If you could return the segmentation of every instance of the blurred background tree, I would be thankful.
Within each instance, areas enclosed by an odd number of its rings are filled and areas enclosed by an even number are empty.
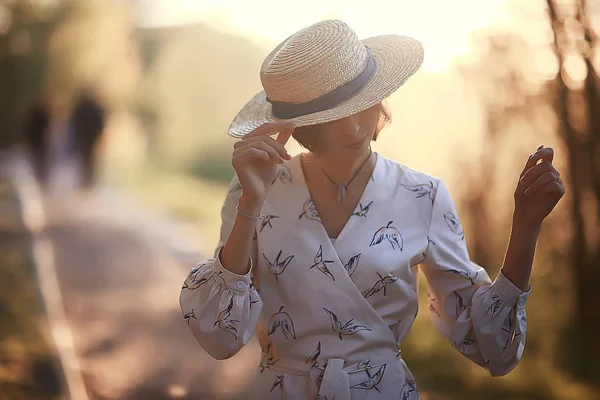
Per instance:
[[[500,265],[505,248],[504,239],[510,230],[508,209],[499,206],[512,200],[513,185],[506,185],[505,176],[516,176],[522,166],[514,167],[513,159],[496,158],[497,153],[512,152],[521,159],[538,146],[528,132],[534,131],[539,144],[558,140],[556,149],[566,155],[561,166],[568,189],[566,205],[546,220],[534,272],[534,285],[539,287],[532,302],[531,324],[544,332],[544,338],[531,338],[528,350],[551,355],[551,360],[575,379],[600,387],[599,337],[600,333],[600,311],[597,290],[600,284],[600,95],[598,37],[592,21],[598,21],[598,9],[584,1],[548,1],[547,6],[551,47],[527,44],[520,35],[493,35],[481,41],[478,47],[479,63],[463,69],[464,79],[474,86],[481,100],[486,120],[481,156],[467,169],[469,188],[462,200],[469,226],[471,251],[474,259],[484,265]],[[497,226],[499,235],[489,235],[489,226]],[[549,307],[556,312],[542,314],[542,310]],[[554,57],[547,57],[550,50]]]
[[[14,1],[2,0],[0,4],[0,146],[4,148],[11,146],[19,139],[24,113],[39,97],[43,87],[49,62],[46,46],[48,37],[56,24],[60,19],[63,10],[59,4],[51,4],[41,5],[46,2]]]
[[[566,350],[564,360],[569,360],[564,365],[576,376],[600,387],[600,340],[600,301],[597,294],[600,285],[600,84],[598,72],[600,65],[600,53],[597,30],[592,26],[592,21],[598,21],[598,3],[584,0],[566,1],[547,0],[548,12],[553,34],[552,47],[559,65],[559,72],[550,84],[550,92],[556,117],[559,121],[556,132],[566,147],[568,154],[568,173],[571,194],[570,209],[571,232],[569,255],[574,277],[574,311],[571,323],[566,326],[562,342]]]

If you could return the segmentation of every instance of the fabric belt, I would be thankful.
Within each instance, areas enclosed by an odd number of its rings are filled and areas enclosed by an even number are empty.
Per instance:
[[[319,362],[312,365],[307,364],[300,361],[280,358],[276,363],[269,365],[268,368],[279,372],[298,375],[310,375],[314,377],[315,372],[320,375],[321,371],[323,372],[322,380],[318,394],[322,398],[332,399],[335,395],[335,400],[351,400],[349,375],[355,373],[362,372],[401,359],[401,354],[399,351],[393,354],[374,358],[344,367],[345,360],[338,358],[332,358],[324,362]]]

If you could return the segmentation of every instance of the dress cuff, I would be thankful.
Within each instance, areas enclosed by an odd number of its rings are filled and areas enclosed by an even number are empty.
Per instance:
[[[228,270],[223,266],[221,262],[220,255],[222,247],[217,250],[217,252],[213,266],[213,272],[223,280],[228,290],[240,293],[246,293],[251,284],[251,276],[253,265],[252,257],[250,257],[250,269],[246,275],[240,275]]]
[[[516,286],[503,274],[501,269],[492,285],[494,290],[504,301],[508,305],[512,307],[516,305],[521,309],[525,307],[527,299],[531,291],[531,285],[529,285],[528,291],[524,292]]]

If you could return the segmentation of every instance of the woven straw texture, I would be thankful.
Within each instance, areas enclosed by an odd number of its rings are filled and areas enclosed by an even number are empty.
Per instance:
[[[264,90],[252,98],[235,117],[228,130],[230,136],[238,138],[252,131],[265,122],[280,121],[271,114],[271,103],[266,101],[267,95],[270,100],[289,103],[300,103],[312,100],[354,79],[365,67],[368,61],[368,52],[365,46],[369,47],[377,63],[377,70],[365,86],[353,96],[331,109],[290,119],[296,127],[312,125],[334,121],[365,110],[377,104],[397,90],[403,83],[419,69],[423,60],[423,48],[418,40],[405,36],[389,35],[370,38],[361,41],[351,29],[343,21],[329,20],[317,23],[301,30],[287,39],[274,49],[265,60],[261,68],[260,77]]]

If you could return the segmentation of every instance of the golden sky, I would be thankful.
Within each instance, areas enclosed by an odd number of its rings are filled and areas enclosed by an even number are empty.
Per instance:
[[[417,37],[423,44],[427,53],[423,68],[427,72],[438,73],[447,70],[454,56],[470,53],[469,35],[471,31],[494,27],[505,27],[519,24],[514,11],[518,6],[521,16],[531,21],[536,10],[544,10],[540,0],[459,0],[453,1],[441,0],[299,0],[295,2],[276,0],[140,0],[138,21],[141,26],[162,26],[206,22],[219,29],[236,33],[250,38],[262,45],[272,47],[296,31],[319,20],[330,18],[336,18],[346,21],[362,38],[382,34],[399,34]]]

